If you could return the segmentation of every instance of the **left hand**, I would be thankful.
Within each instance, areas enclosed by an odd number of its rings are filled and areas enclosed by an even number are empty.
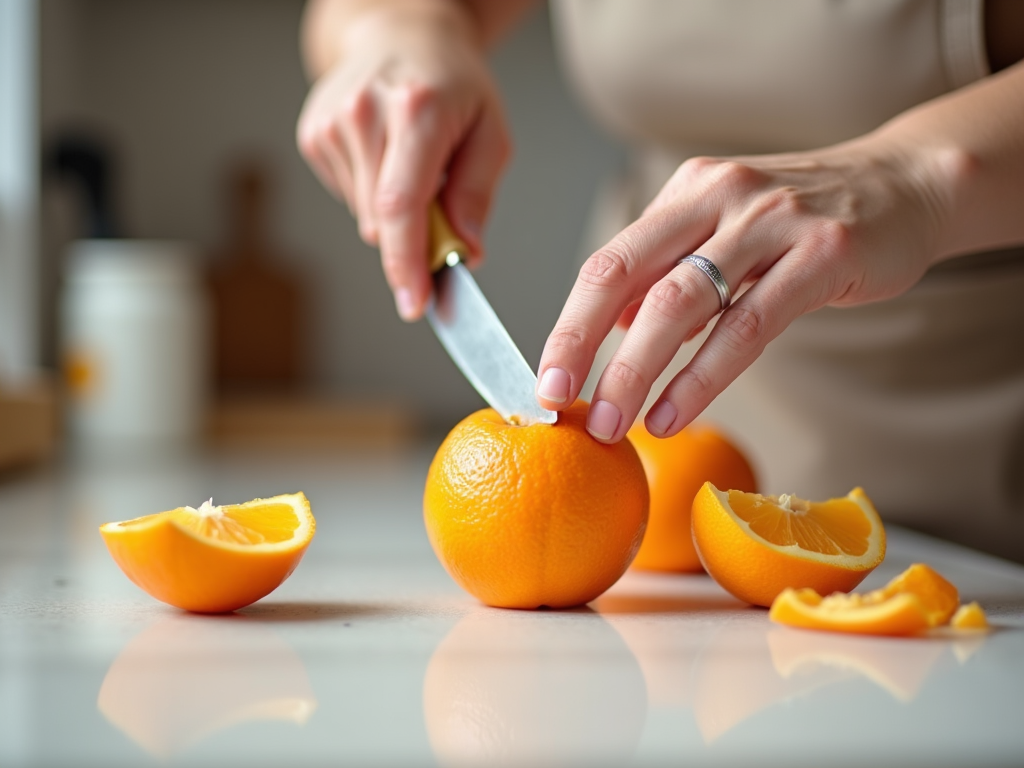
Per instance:
[[[637,311],[624,339],[597,383],[587,427],[595,438],[608,444],[620,440],[631,426],[657,378],[680,348],[720,312],[720,298],[711,280],[692,264],[677,264],[682,256],[697,253],[713,261],[736,296],[690,362],[670,383],[645,418],[650,433],[665,437],[675,434],[702,412],[795,318],[824,306],[849,306],[893,297],[912,287],[939,257],[938,243],[949,205],[941,180],[941,161],[922,148],[872,135],[834,147],[802,153],[721,159],[697,158],[685,161],[639,218],[586,261],[543,351],[537,400],[547,409],[564,409],[577,398],[599,346],[618,319]]]

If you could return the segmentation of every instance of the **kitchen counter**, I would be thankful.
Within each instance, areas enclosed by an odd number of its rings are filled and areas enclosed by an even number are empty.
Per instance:
[[[422,486],[432,445],[345,455],[217,454],[152,457],[142,455],[70,460],[48,469],[3,478],[0,488],[0,766],[13,767],[189,765],[194,766],[530,766],[550,764],[592,766],[839,766],[843,765],[1024,766],[1024,568],[891,527],[887,560],[862,586],[877,587],[914,561],[928,562],[985,607],[995,628],[990,633],[905,639],[860,638],[777,627],[763,610],[740,605],[703,575],[669,576],[631,572],[591,606],[571,611],[521,612],[484,608],[450,581],[430,550],[421,519]],[[310,496],[319,529],[301,567],[273,595],[233,616],[194,616],[158,603],[131,584],[110,559],[96,526],[200,501],[237,502],[296,490]]]

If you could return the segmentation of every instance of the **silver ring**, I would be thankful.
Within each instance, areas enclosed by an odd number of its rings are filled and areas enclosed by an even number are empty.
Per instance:
[[[731,291],[721,272],[717,267],[710,259],[696,254],[686,256],[679,260],[678,264],[689,263],[693,265],[703,272],[713,283],[718,293],[722,311],[729,307],[731,300]]]

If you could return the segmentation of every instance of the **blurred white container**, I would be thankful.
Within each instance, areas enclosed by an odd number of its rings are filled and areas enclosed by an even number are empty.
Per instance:
[[[117,240],[83,240],[73,244],[68,255],[65,289],[62,301],[62,340],[68,396],[69,427],[76,443],[83,447],[182,446],[198,440],[202,431],[208,383],[209,312],[200,280],[194,249],[187,244],[165,241]]]

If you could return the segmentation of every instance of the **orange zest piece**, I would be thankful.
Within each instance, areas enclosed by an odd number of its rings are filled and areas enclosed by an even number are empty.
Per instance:
[[[952,617],[950,624],[954,629],[961,630],[986,630],[990,627],[985,612],[977,602],[971,602],[971,603],[961,606]]]
[[[886,541],[883,525],[869,498],[859,487],[845,497],[819,502],[807,501],[791,495],[767,496],[735,490],[721,491],[710,483],[705,483],[695,497],[692,510],[693,540],[702,563],[708,572],[722,587],[741,600],[768,607],[784,589],[810,588],[821,594],[851,590],[883,560]]]
[[[810,589],[785,589],[772,604],[769,617],[777,623],[804,628],[861,634],[900,636],[913,634],[947,623],[959,604],[958,592],[954,586],[927,565],[915,564],[881,588],[864,594],[835,594],[825,597]]]
[[[100,527],[100,532],[114,560],[133,582],[156,599],[186,610],[204,613],[230,612],[255,602],[277,588],[292,572],[302,558],[316,530],[308,499],[301,493],[251,501],[238,505],[215,506],[210,500],[198,508],[184,507],[127,521],[108,523]]]

